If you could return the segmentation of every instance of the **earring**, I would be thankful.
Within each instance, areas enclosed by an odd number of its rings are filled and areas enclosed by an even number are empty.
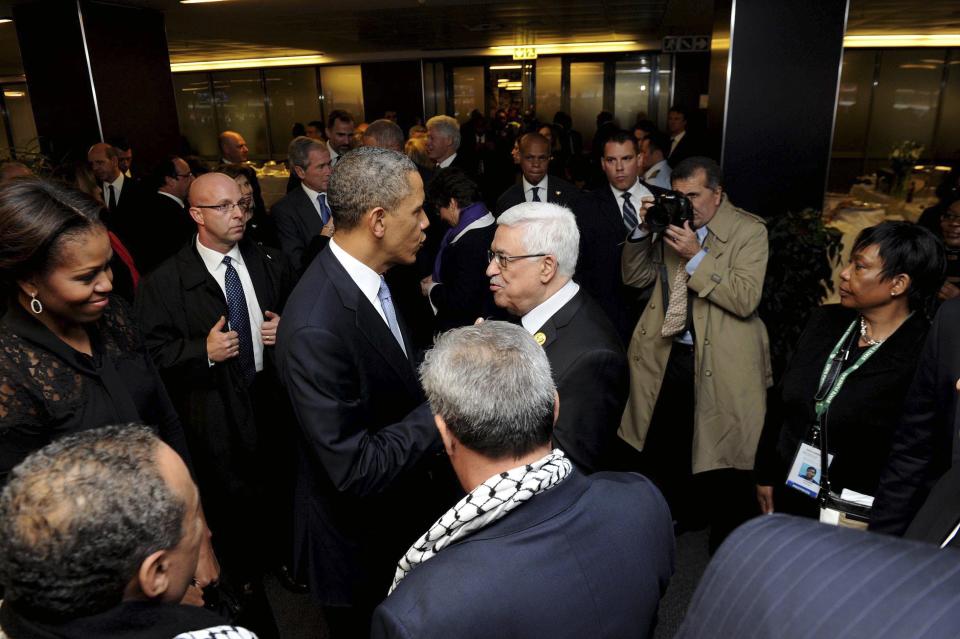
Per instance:
[[[33,313],[38,315],[43,312],[43,306],[39,299],[35,296],[37,295],[32,293],[31,298],[30,306]]]

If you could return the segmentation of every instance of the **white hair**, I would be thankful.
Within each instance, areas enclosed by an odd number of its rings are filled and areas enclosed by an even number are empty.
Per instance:
[[[443,135],[451,140],[452,145],[455,150],[459,148],[461,139],[459,124],[455,118],[445,115],[437,115],[427,120],[426,125],[428,130],[433,129],[437,130]]]
[[[558,261],[557,269],[559,274],[566,277],[573,277],[578,259],[580,234],[574,214],[567,208],[554,203],[542,202],[525,202],[509,208],[498,219],[498,225],[513,227],[520,226],[524,228],[522,241],[525,254],[547,254],[554,255]]]

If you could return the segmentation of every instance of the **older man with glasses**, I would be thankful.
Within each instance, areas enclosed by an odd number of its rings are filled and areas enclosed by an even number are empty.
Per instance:
[[[601,308],[572,279],[578,259],[579,233],[574,215],[565,207],[545,202],[528,202],[510,208],[500,216],[490,251],[487,272],[496,305],[521,318],[521,324],[544,349],[549,359],[560,397],[560,412],[553,434],[554,441],[585,473],[612,468],[616,433],[627,398],[629,377],[625,352],[615,329]]]
[[[186,199],[194,177],[187,163],[177,156],[169,156],[157,164],[144,182],[154,191],[146,196],[138,216],[139,222],[126,244],[133,255],[138,270],[143,274],[147,274],[179,250],[196,231],[196,227],[187,210]]]

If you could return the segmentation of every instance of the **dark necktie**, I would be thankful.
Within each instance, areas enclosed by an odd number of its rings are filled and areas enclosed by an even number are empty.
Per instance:
[[[532,201],[535,202],[540,202],[542,201],[539,196],[538,193],[540,189],[540,188],[535,186],[531,188],[532,192]]]
[[[381,276],[380,287],[378,293],[378,298],[387,320],[389,328],[405,355],[406,353],[403,340],[392,301],[392,297],[388,286],[384,278]]]
[[[108,194],[108,207],[111,212],[115,211],[117,206],[115,191],[115,188],[111,183],[108,187],[109,196]]]
[[[239,352],[237,358],[244,384],[249,385],[255,374],[256,370],[248,308],[240,278],[232,264],[230,256],[224,256],[223,261],[226,267],[225,282],[225,288],[228,307],[228,316],[230,329],[237,332],[239,339]]]
[[[317,199],[319,206],[322,223],[325,227],[329,220],[330,220],[331,212],[325,200],[325,194],[318,194]]]
[[[622,196],[623,200],[622,215],[624,223],[628,231],[633,231],[638,225],[638,218],[636,209],[630,200],[631,195],[629,192],[625,192]]]

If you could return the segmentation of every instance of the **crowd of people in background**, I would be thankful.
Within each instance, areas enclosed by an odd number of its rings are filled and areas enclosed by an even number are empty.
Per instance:
[[[473,111],[464,122],[440,114],[403,132],[394,111],[366,124],[341,109],[293,129],[286,194],[267,207],[247,142],[237,131],[222,131],[217,162],[173,154],[146,170],[124,138],[91,144],[86,159],[39,177],[17,161],[0,164],[0,485],[0,628],[10,637],[280,637],[264,584],[268,574],[321,603],[330,637],[651,636],[675,562],[674,535],[708,527],[710,554],[748,519],[776,512],[816,519],[832,509],[848,525],[949,546],[960,543],[960,466],[956,413],[960,365],[960,193],[956,171],[942,183],[939,202],[918,222],[885,222],[860,233],[840,278],[840,304],[812,308],[787,370],[773,374],[767,327],[758,315],[771,254],[763,211],[740,210],[725,192],[722,171],[680,107],[672,107],[664,131],[642,116],[625,128],[605,111],[587,140],[563,111],[546,123],[518,110]]]

